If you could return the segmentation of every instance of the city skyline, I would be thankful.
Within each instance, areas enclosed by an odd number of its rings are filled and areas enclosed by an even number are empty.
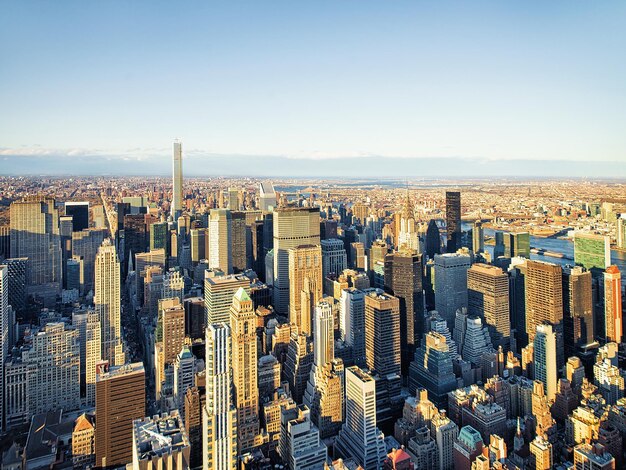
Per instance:
[[[621,26],[626,6],[618,1],[591,6],[581,2],[555,2],[520,6],[476,1],[471,6],[412,2],[341,4],[323,2],[308,6],[277,2],[262,5],[252,2],[237,5],[189,3],[175,6],[154,2],[96,4],[65,1],[48,7],[27,2],[5,4],[0,39],[0,53],[4,59],[0,93],[5,111],[0,117],[2,174],[57,174],[61,171],[85,174],[166,174],[171,140],[178,135],[186,142],[185,158],[213,168],[215,159],[225,164],[209,173],[224,176],[244,166],[251,174],[267,175],[267,161],[282,171],[274,176],[298,176],[297,165],[302,164],[308,173],[322,160],[360,168],[359,177],[374,159],[389,159],[384,171],[388,174],[434,174],[450,167],[467,176],[463,161],[474,175],[553,175],[602,177],[626,175],[626,140],[621,129],[626,120],[625,63],[616,59],[626,45],[626,33]],[[601,162],[589,175],[582,165],[588,161]]]

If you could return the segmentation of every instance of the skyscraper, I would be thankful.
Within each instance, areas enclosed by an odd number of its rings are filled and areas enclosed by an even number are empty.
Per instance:
[[[435,308],[443,318],[447,321],[449,326],[453,326],[456,312],[459,308],[467,307],[468,296],[467,283],[467,272],[470,267],[471,261],[469,255],[458,253],[446,253],[448,254],[435,255]]]
[[[377,427],[376,416],[376,389],[375,380],[366,372],[355,365],[346,369],[345,377],[346,389],[345,396],[346,418],[335,442],[335,452],[346,458],[352,458],[365,470],[376,470],[381,466],[386,454],[385,449],[384,436]]]
[[[116,467],[126,465],[132,461],[132,429],[134,420],[141,419],[145,416],[145,374],[143,364],[139,362],[116,367],[109,367],[101,364],[102,370],[97,374],[96,391],[96,410],[97,422],[95,438],[96,467]]]
[[[11,203],[10,210],[10,252],[13,258],[24,257],[28,258],[27,282],[29,286],[51,285],[53,294],[60,290],[62,279],[62,257],[59,227],[59,217],[55,199],[35,196]]]
[[[231,246],[232,226],[231,211],[224,209],[211,209],[209,219],[209,269],[220,268],[225,274],[231,274],[233,271],[232,253]]]
[[[429,222],[426,232],[425,245],[425,249],[426,253],[430,259],[434,259],[435,254],[441,254],[441,237],[439,229],[435,220],[431,219]]]
[[[231,385],[232,381],[231,357],[231,331],[229,326],[225,323],[208,324],[206,332],[206,403],[202,411],[203,421],[203,470],[235,470],[237,449],[236,409],[231,399],[232,395]]]
[[[590,271],[586,271],[579,266],[563,269],[564,342],[567,355],[574,355],[576,346],[582,346],[590,343],[594,341],[594,324],[592,290],[592,276]]]
[[[460,192],[446,191],[446,216],[447,238],[447,253],[455,253],[461,246],[461,196]]]
[[[475,220],[472,230],[472,251],[475,253],[480,253],[484,252],[484,231],[481,220]]]
[[[557,390],[557,378],[556,337],[551,324],[541,324],[536,327],[536,333],[534,339],[534,364],[535,378],[543,382],[548,400],[554,400]]]
[[[214,323],[230,322],[230,309],[233,297],[238,290],[242,287],[249,292],[250,286],[250,279],[241,274],[237,275],[221,275],[211,276],[211,271],[205,271],[204,289],[205,321],[205,326]]]
[[[473,264],[467,273],[468,303],[468,314],[482,317],[489,330],[492,342],[495,348],[502,346],[505,351],[509,351],[510,345],[509,285],[509,279],[507,274],[497,267],[484,264]]]
[[[302,245],[295,248],[289,248],[288,253],[289,281],[289,316],[290,322],[297,325],[300,332],[310,335],[312,331],[312,321],[313,309],[322,296],[323,287],[322,282],[322,257],[320,245]]]
[[[268,211],[276,206],[276,195],[273,184],[270,182],[263,182],[259,184],[259,208],[263,211]]]
[[[611,263],[610,256],[610,237],[591,233],[576,231],[574,234],[574,255],[575,263],[584,267],[588,270],[596,269],[603,270],[607,268]]]
[[[617,266],[613,265],[606,268],[604,275],[604,290],[605,308],[604,312],[605,322],[605,341],[610,342],[621,343],[623,336],[622,304],[621,285],[621,274]]]
[[[289,249],[304,245],[320,245],[319,208],[315,208],[283,208],[275,210],[273,214],[273,236],[274,242],[273,247],[274,251],[273,264],[273,284],[274,306],[277,312],[282,315],[288,315],[289,309],[290,297]]]
[[[425,335],[423,344],[416,350],[414,360],[411,364],[410,368],[409,391],[414,394],[418,387],[422,386],[428,390],[429,397],[438,407],[446,407],[447,403],[447,394],[456,388],[456,378],[453,371],[452,357],[449,351],[449,345],[444,336],[438,333],[431,331]]]
[[[347,268],[347,254],[343,242],[338,239],[328,239],[324,240],[321,240],[322,264],[322,275],[324,279],[329,273],[340,274],[343,270]]]
[[[239,273],[245,271],[247,267],[247,247],[246,234],[247,230],[246,223],[246,212],[236,211],[231,212],[231,221],[230,250],[232,261],[232,266],[233,272]]]
[[[416,349],[419,345],[424,334],[424,302],[422,280],[422,259],[421,255],[408,250],[387,254],[385,258],[385,290],[399,300],[400,320],[400,331],[402,366],[402,374],[406,375]]]
[[[68,202],[70,201],[64,203],[65,209],[65,214],[68,216],[72,216],[72,227],[73,231],[80,231],[89,228],[89,202]]]
[[[171,215],[173,220],[177,220],[183,209],[183,181],[182,158],[182,142],[175,140],[173,146],[173,179],[172,196]]]
[[[399,300],[378,290],[372,290],[365,296],[366,350],[366,362],[368,368],[383,376],[390,374],[400,375],[401,370]]]
[[[237,447],[239,456],[255,446],[255,440],[259,434],[259,396],[257,384],[257,356],[256,315],[253,307],[253,303],[243,287],[240,287],[233,297],[230,312],[230,323],[232,334],[232,367],[234,394],[234,404],[236,408],[237,430]]]
[[[9,350],[9,330],[11,327],[9,324],[9,302],[8,269],[6,265],[0,265],[0,376],[4,381],[4,369]],[[5,387],[0,385],[0,432],[5,430],[4,423],[5,409],[4,404],[5,392],[4,394]]]
[[[111,243],[110,239],[105,239],[98,251],[95,262],[95,293],[94,298],[95,310],[101,325],[102,358],[109,361],[110,365],[124,365],[125,359],[122,344],[120,317],[121,313],[120,265],[115,248]]]
[[[365,331],[365,292],[354,288],[349,288],[342,291],[340,302],[340,322],[341,339],[348,345],[352,347],[352,355],[354,363],[360,367],[364,367],[366,362]]]
[[[529,340],[533,341],[537,325],[544,323],[548,323],[555,326],[562,324],[563,316],[562,271],[560,266],[555,264],[537,261],[527,261],[526,265],[525,284],[526,330],[529,336]]]

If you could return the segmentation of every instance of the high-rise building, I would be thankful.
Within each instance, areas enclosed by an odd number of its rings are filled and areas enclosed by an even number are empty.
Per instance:
[[[272,182],[263,182],[259,184],[259,208],[263,211],[269,211],[276,206],[276,194]]]
[[[623,336],[622,301],[621,288],[621,273],[617,266],[613,265],[606,268],[604,275],[604,295],[605,341],[610,342],[621,343]]]
[[[588,344],[594,341],[594,324],[592,290],[592,276],[590,271],[586,271],[579,266],[568,268],[567,266],[563,271],[563,302],[564,318],[563,322],[565,351],[568,356],[574,354],[577,346],[580,347]]]
[[[410,198],[410,194],[407,187],[406,199],[401,212],[397,214],[395,220],[397,233],[396,248],[399,249],[404,249],[416,253],[420,253],[421,249],[418,231],[418,226],[415,219],[414,207]]]
[[[82,294],[86,294],[94,290],[94,285],[95,275],[94,273],[96,256],[102,243],[108,234],[108,230],[101,228],[91,228],[81,231],[72,233],[72,256],[81,260],[82,265],[81,288],[80,290]]]
[[[534,368],[535,378],[544,383],[547,398],[551,401],[554,400],[557,390],[557,380],[556,337],[551,324],[541,324],[536,326],[536,333],[534,339]]]
[[[84,389],[84,403],[91,407],[95,406],[96,368],[97,363],[102,360],[101,349],[102,345],[101,338],[101,328],[98,316],[95,312],[91,311],[83,311],[72,313],[72,326],[78,330],[80,343],[80,374],[81,394]]]
[[[0,256],[3,256],[5,259],[10,257],[10,225],[0,225]]]
[[[586,232],[576,231],[574,234],[574,255],[575,263],[582,266],[588,270],[596,269],[600,270],[604,270],[611,264],[610,253],[610,237]]]
[[[431,434],[436,442],[439,456],[438,461],[438,470],[452,470],[454,467],[454,453],[453,455],[454,444],[458,436],[459,432],[458,426],[446,415],[445,411],[442,410],[439,414],[434,417],[431,423]]]
[[[347,264],[347,256],[344,244],[340,239],[326,239],[321,241],[322,265],[322,275],[325,279],[330,273],[339,274],[348,267]]]
[[[411,393],[415,393],[419,386],[423,387],[428,391],[430,400],[440,407],[446,407],[447,403],[447,394],[456,388],[457,384],[453,369],[452,358],[449,351],[449,346],[444,336],[438,333],[431,331],[425,335],[423,344],[416,350],[414,360],[411,364],[409,372],[409,389]]]
[[[173,180],[172,193],[171,216],[175,221],[181,215],[183,208],[183,180],[182,157],[182,142],[175,140],[173,146]]]
[[[574,466],[576,470],[614,470],[616,467],[615,458],[600,444],[591,444],[585,443],[574,447]]]
[[[95,293],[94,298],[95,310],[101,325],[102,357],[112,365],[122,365],[125,361],[125,356],[122,348],[121,325],[120,321],[121,309],[120,266],[115,247],[109,239],[105,239],[98,251],[95,261]]]
[[[205,228],[195,228],[190,230],[190,238],[191,260],[194,267],[202,260],[207,259],[207,246],[209,238],[209,230]]]
[[[234,404],[236,408],[237,430],[237,447],[239,456],[255,446],[255,440],[259,433],[259,392],[257,384],[257,356],[256,316],[252,301],[244,288],[240,287],[233,297],[230,312],[230,322],[232,338],[232,364]]]
[[[65,214],[68,216],[72,216],[72,223],[73,231],[80,231],[89,228],[89,202],[68,202],[70,201],[64,203],[65,209]]]
[[[461,248],[461,196],[460,192],[446,191],[446,224],[447,230],[447,253],[454,253]]]
[[[454,444],[453,452],[454,458],[454,468],[457,470],[471,470],[472,464],[477,457],[482,454],[482,450],[484,445],[481,435],[478,431],[471,426],[467,425],[462,427]]]
[[[454,325],[455,314],[457,310],[467,306],[468,299],[467,278],[467,273],[471,264],[470,256],[465,254],[457,253],[449,253],[435,256],[435,263],[434,267],[435,277],[435,308],[443,318],[447,321],[449,326]]]
[[[425,249],[426,253],[430,259],[434,259],[434,256],[441,253],[441,237],[440,232],[435,219],[430,219],[426,232],[425,243]]]
[[[190,464],[190,468],[201,468],[203,464],[203,456],[204,446],[202,442],[203,432],[202,417],[203,415],[202,410],[204,409],[206,396],[204,382],[200,385],[196,380],[196,385],[188,389],[185,398],[185,426],[191,447]]]
[[[312,331],[312,321],[313,309],[322,296],[323,287],[322,280],[322,253],[319,245],[302,245],[295,248],[289,248],[288,253],[289,279],[289,316],[290,322],[298,326],[300,332],[310,335]]]
[[[378,469],[385,457],[385,449],[384,436],[377,427],[376,416],[376,389],[375,380],[366,372],[355,365],[346,369],[345,376],[345,396],[346,418],[335,442],[335,451],[346,458],[352,458],[365,470]]]
[[[27,287],[26,280],[28,265],[28,258],[10,258],[1,262],[6,266],[8,273],[8,279],[5,288],[8,293],[8,303],[12,308],[14,312],[21,312],[26,306],[27,292],[26,285]]]
[[[526,261],[525,287],[526,327],[530,341],[533,341],[537,325],[544,323],[548,323],[556,326],[562,324],[563,318],[562,270],[559,265],[537,261]]]
[[[626,213],[622,213],[616,221],[616,239],[618,248],[626,248]]]
[[[124,244],[123,256],[124,268],[123,270],[125,273],[130,261],[135,265],[135,255],[146,251],[148,239],[147,232],[146,218],[145,214],[128,214],[124,216]],[[130,259],[132,253],[132,260]]]
[[[9,349],[9,331],[12,326],[9,325],[10,321],[9,305],[8,301],[9,299],[8,266],[0,264],[0,376],[4,382],[4,371]],[[0,385],[0,432],[5,430],[4,422],[5,412],[5,387]]]
[[[72,435],[72,462],[75,468],[85,468],[89,465],[93,465],[95,458],[95,423],[93,414],[84,413],[76,419]]]
[[[342,291],[340,302],[340,314],[339,325],[341,334],[341,338],[346,344],[352,348],[352,357],[355,364],[360,367],[364,367],[366,363],[365,328],[365,292],[354,288],[349,288]]]
[[[206,332],[206,403],[202,410],[203,422],[203,470],[236,470],[237,440],[236,408],[232,402],[231,335],[230,327],[225,323],[208,324]]]
[[[225,274],[231,274],[233,271],[233,263],[232,258],[233,254],[231,250],[232,224],[231,211],[224,209],[214,209],[210,210],[209,223],[209,269],[221,269]]]
[[[65,410],[74,410],[80,408],[80,356],[79,331],[70,327],[66,328],[64,323],[48,323],[39,331],[33,335],[31,348],[24,351],[22,355],[23,362],[27,364],[29,369],[27,394],[30,414],[37,414],[61,408]]]
[[[163,369],[169,366],[173,366],[183,346],[185,339],[185,312],[179,298],[166,298],[159,300],[158,304],[160,331],[157,327],[157,341],[161,342],[162,346],[163,362],[160,367]]]
[[[62,256],[60,239],[58,210],[54,199],[42,197],[30,197],[10,204],[10,253],[13,258],[28,258],[27,282],[29,286],[36,286],[49,285],[55,295],[60,290],[62,279]]]
[[[231,225],[230,248],[232,259],[232,265],[233,271],[237,273],[245,271],[247,267],[247,235],[246,212],[234,211],[231,214]]]
[[[289,314],[290,292],[289,249],[298,247],[302,245],[320,245],[319,208],[281,208],[274,211],[273,216],[273,248],[274,252],[273,261],[273,290],[274,300],[273,304],[277,312],[282,315]]]
[[[98,366],[102,368],[97,376],[96,389],[96,413],[97,419],[95,439],[96,467],[113,467],[124,466],[132,461],[133,435],[133,421],[145,417],[145,374],[143,364],[139,362],[116,367],[109,367],[104,362]]]
[[[150,251],[154,250],[163,249],[167,252],[168,245],[168,226],[167,222],[155,222],[150,225],[149,246]]]
[[[177,356],[173,368],[173,396],[181,416],[185,416],[185,398],[187,390],[194,386],[194,375],[196,370],[195,365],[196,359],[192,352],[188,344],[184,344]]]
[[[240,211],[240,204],[239,200],[240,196],[240,192],[238,188],[234,188],[230,187],[227,192],[228,200],[228,209],[232,211]]]
[[[393,374],[399,375],[401,371],[400,338],[400,325],[399,300],[395,297],[383,293],[379,290],[371,290],[365,297],[365,329],[366,359],[367,367],[382,376]]]
[[[530,236],[528,232],[515,232],[511,233],[502,233],[502,239],[504,250],[502,256],[509,258],[519,257],[530,258]]]
[[[484,264],[473,264],[467,273],[468,305],[468,314],[482,317],[489,330],[494,348],[502,347],[504,351],[508,351],[510,347],[510,325],[509,302],[509,279],[507,274],[497,267]]]
[[[172,412],[136,420],[133,422],[132,435],[132,470],[141,470],[165,469],[170,470],[186,470],[190,468],[190,444],[183,421],[178,411],[174,410]]]
[[[320,440],[319,431],[316,426],[311,422],[310,411],[306,405],[301,405],[295,408],[282,409],[281,414],[281,436],[278,448],[278,453],[289,470],[310,469],[310,470],[323,468],[326,462],[328,450],[325,444]]]
[[[537,435],[534,440],[530,443],[529,448],[531,456],[531,465],[534,464],[534,468],[538,470],[551,470],[554,465],[552,444],[543,436]]]
[[[242,287],[249,293],[250,291],[250,279],[243,275],[218,275],[212,276],[213,272],[205,271],[204,288],[205,324],[207,326],[212,323],[230,322],[230,308],[232,304],[232,299],[236,292]]]
[[[484,253],[484,229],[481,220],[475,220],[472,230],[472,251],[475,253]]]
[[[422,279],[422,256],[411,251],[403,250],[399,252],[387,254],[385,258],[385,290],[399,300],[400,318],[400,332],[402,367],[402,374],[406,375],[416,349],[419,345],[424,334],[424,301]]]

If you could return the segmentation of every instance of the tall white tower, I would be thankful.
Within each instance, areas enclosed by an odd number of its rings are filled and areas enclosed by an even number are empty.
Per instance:
[[[174,141],[173,148],[173,192],[171,210],[172,219],[176,221],[180,214],[182,213],[183,188],[182,159],[182,143],[178,139]]]
[[[125,360],[121,338],[121,324],[120,263],[114,246],[109,239],[105,239],[102,244],[95,259],[95,291],[94,296],[95,310],[100,322],[102,347],[102,358],[109,361],[110,366],[124,365]]]
[[[534,340],[534,352],[535,378],[544,383],[546,395],[549,400],[554,400],[557,389],[557,370],[556,347],[556,337],[551,324],[541,324],[537,326],[536,333]]]

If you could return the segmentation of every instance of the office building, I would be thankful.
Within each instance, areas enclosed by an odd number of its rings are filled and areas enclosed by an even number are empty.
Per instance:
[[[482,450],[484,446],[482,438],[479,432],[470,426],[463,426],[460,431],[454,444],[453,450],[454,460],[454,470],[472,470],[472,464],[477,457],[482,454]]]
[[[167,253],[169,244],[168,241],[169,235],[167,222],[155,222],[150,225],[149,233],[149,247],[150,251],[161,249],[164,249]]]
[[[452,470],[454,467],[454,445],[459,433],[459,428],[446,414],[442,409],[431,421],[431,433],[437,445],[438,453],[438,470]]]
[[[276,194],[272,182],[263,182],[259,184],[259,209],[266,212],[272,210],[276,205]]]
[[[387,254],[385,258],[385,290],[399,300],[400,320],[400,332],[402,367],[402,374],[406,375],[416,349],[419,345],[424,334],[424,301],[422,279],[422,255],[406,250]]]
[[[473,225],[472,232],[472,251],[475,253],[482,253],[485,251],[484,246],[484,229],[481,220],[476,220]]]
[[[461,248],[461,196],[460,192],[446,191],[446,220],[447,242],[447,253],[454,253]]]
[[[448,344],[444,335],[431,331],[425,335],[423,344],[415,351],[414,361],[411,364],[409,371],[409,390],[413,395],[419,387],[424,387],[428,392],[431,401],[440,407],[446,407],[447,403],[447,394],[456,388],[457,384],[453,369],[452,357],[451,357]]]
[[[248,292],[250,288],[250,279],[243,275],[212,275],[216,273],[209,271],[205,271],[204,286],[204,302],[206,318],[204,322],[207,326],[212,323],[230,323],[230,308],[232,304],[232,299],[236,292],[242,287]]]
[[[27,282],[28,286],[48,286],[54,295],[59,292],[62,284],[62,257],[59,227],[59,216],[54,199],[35,196],[12,202],[10,208],[10,253],[13,258],[28,258]],[[33,292],[39,293],[42,287]]]
[[[173,366],[173,396],[175,404],[178,408],[180,415],[185,417],[185,399],[187,390],[194,386],[194,381],[196,369],[195,365],[196,359],[191,350],[189,344],[184,344],[177,356]]]
[[[232,401],[231,336],[231,330],[227,323],[216,323],[208,325],[206,332],[206,403],[202,410],[203,422],[203,470],[236,470],[237,443],[237,426],[236,409]]]
[[[577,470],[614,470],[616,466],[615,458],[599,443],[593,444],[584,443],[574,447],[574,468]]]
[[[123,270],[125,273],[130,264],[131,261],[133,267],[135,264],[135,255],[146,251],[148,239],[146,219],[146,214],[128,214],[124,216],[124,232],[123,244],[124,248],[123,253]]]
[[[247,268],[247,235],[246,212],[234,211],[231,214],[231,225],[230,248],[233,272],[237,273],[245,271]]]
[[[132,450],[132,470],[188,470],[190,466],[190,443],[183,422],[177,410],[167,413],[133,421]]]
[[[172,298],[166,298],[159,300],[158,305],[159,316],[158,321],[161,329],[157,328],[156,340],[161,342],[163,358],[162,368],[173,365],[185,342],[185,312],[179,298],[176,297]]]
[[[342,383],[343,363],[334,359],[334,327],[332,306],[327,301],[321,301],[315,306],[314,323],[314,359],[303,401],[310,408],[312,422],[317,426],[321,438],[326,438],[337,434],[343,420],[343,390]]]
[[[395,220],[397,233],[396,248],[399,250],[403,249],[413,253],[420,253],[421,251],[420,241],[418,231],[418,226],[415,219],[414,207],[410,198],[410,194],[407,187],[406,199],[402,211],[398,214],[396,214]]]
[[[401,371],[399,300],[395,297],[383,293],[379,290],[372,290],[365,295],[365,331],[366,361],[367,367],[382,376],[392,374],[399,375]]]
[[[274,298],[273,305],[278,313],[285,316],[289,314],[290,298],[290,291],[289,249],[305,245],[320,245],[319,208],[281,208],[274,211],[273,216],[273,292]]]
[[[74,410],[79,408],[81,403],[80,394],[80,354],[79,331],[70,327],[66,328],[64,323],[48,323],[40,330],[33,335],[31,347],[23,351],[22,360],[28,367],[28,381],[27,388],[28,410],[31,415],[54,410],[60,408],[67,410]]]
[[[353,458],[358,465],[362,466],[364,470],[376,469],[380,467],[385,457],[385,449],[384,436],[377,427],[376,416],[376,387],[375,380],[366,372],[355,365],[346,369],[345,374],[345,396],[346,418],[335,442],[335,452],[345,458]]]
[[[96,368],[97,363],[102,360],[101,349],[102,345],[101,338],[101,328],[98,316],[94,311],[84,311],[82,312],[74,312],[72,315],[72,325],[79,332],[80,354],[80,377],[81,393],[84,389],[84,403],[91,407],[95,406]]]
[[[312,317],[314,307],[322,296],[322,253],[319,245],[302,245],[295,248],[289,248],[288,253],[289,279],[289,316],[290,322],[298,326],[300,332],[310,335],[312,331]]]
[[[116,367],[109,367],[104,363],[99,365],[101,369],[97,376],[96,389],[96,416],[95,453],[97,467],[111,467],[124,466],[132,461],[133,435],[133,421],[145,417],[145,374],[143,364],[139,362]]]
[[[7,284],[5,284],[5,288],[8,293],[8,303],[15,312],[22,312],[26,305],[27,292],[26,283],[28,264],[28,258],[8,258],[1,263],[7,267]]]
[[[576,231],[574,234],[574,255],[575,263],[589,270],[595,269],[602,270],[606,269],[611,264],[610,255],[610,237],[581,231]]]
[[[340,302],[340,313],[339,326],[341,338],[346,344],[352,348],[352,357],[355,364],[360,367],[364,367],[366,363],[365,328],[365,295],[364,291],[352,288],[342,290]]]
[[[191,260],[194,267],[202,260],[206,259],[208,254],[207,248],[209,237],[209,230],[205,228],[194,228],[190,230],[190,240]]]
[[[287,348],[283,371],[285,379],[289,384],[289,388],[294,399],[301,403],[306,389],[313,363],[313,345],[312,336],[305,333],[298,333],[296,328],[292,328],[290,340]]]
[[[310,470],[323,468],[326,461],[328,452],[325,444],[320,440],[319,431],[312,422],[310,416],[310,410],[304,405],[299,405],[298,407],[289,409],[283,409],[281,416],[281,436],[278,448],[278,453],[284,463],[289,470],[294,470],[305,469]]]
[[[507,274],[497,267],[484,264],[474,264],[467,272],[468,305],[467,310],[469,315],[481,317],[489,330],[493,346],[498,349],[501,345],[504,351],[510,350],[510,325],[509,302],[509,279]]]
[[[6,258],[10,258],[10,225],[0,225],[0,256]]]
[[[253,448],[259,433],[259,392],[257,383],[258,369],[257,339],[256,332],[256,316],[252,301],[244,288],[240,287],[233,297],[230,312],[230,322],[232,341],[232,365],[234,404],[236,408],[237,430],[237,448],[239,456]]]
[[[65,211],[66,216],[72,216],[72,230],[76,232],[89,228],[89,202],[68,202],[70,201],[64,203]]]
[[[441,235],[437,224],[435,219],[430,219],[426,232],[425,241],[425,251],[429,259],[434,259],[434,256],[441,253]]]
[[[595,338],[594,333],[594,324],[592,290],[592,276],[590,271],[586,271],[581,266],[563,268],[563,303],[564,317],[563,322],[565,351],[568,356],[576,353],[576,347],[581,347],[593,342]]]
[[[82,231],[72,233],[72,255],[74,259],[79,259],[82,265],[81,284],[80,291],[82,295],[87,295],[90,291],[94,292],[95,268],[95,261],[98,251],[104,240],[108,235],[108,230],[101,228],[90,228]]]
[[[173,178],[172,193],[171,216],[173,220],[176,220],[181,214],[183,210],[183,180],[182,157],[182,142],[175,140],[173,146],[173,157],[172,161],[173,165]]]
[[[85,468],[89,465],[93,465],[95,458],[95,415],[84,413],[76,419],[72,435],[72,461],[74,468]]]
[[[562,324],[563,316],[562,271],[561,266],[555,264],[537,261],[526,261],[525,285],[526,329],[529,336],[529,340],[533,341],[537,326],[544,323],[548,323],[555,326]]]
[[[446,253],[448,254],[435,255],[434,260],[435,286],[434,290],[435,298],[435,308],[443,318],[447,321],[449,326],[453,326],[456,311],[464,307],[467,308],[468,298],[467,273],[471,264],[470,256],[465,254],[457,253]]]
[[[604,275],[604,297],[605,341],[610,342],[621,343],[623,336],[622,299],[621,274],[617,266],[613,265],[606,268]]]
[[[125,357],[122,345],[121,328],[120,320],[121,310],[120,265],[115,247],[109,239],[105,239],[98,251],[95,261],[95,293],[94,297],[95,311],[98,316],[101,328],[102,358],[112,365],[121,365],[125,363]]]
[[[210,269],[219,269],[227,274],[233,273],[232,249],[232,243],[231,239],[232,235],[232,222],[231,211],[224,209],[211,209],[209,217],[209,255],[208,257]]]
[[[531,456],[531,465],[534,464],[534,468],[538,470],[552,470],[554,462],[552,444],[543,436],[537,435],[534,440],[530,442],[529,448]]]
[[[534,376],[544,384],[546,393],[548,400],[553,401],[557,391],[557,376],[556,343],[556,337],[551,324],[541,324],[537,326],[534,341]]]
[[[343,272],[343,270],[347,268],[347,256],[344,244],[340,239],[326,239],[321,241],[322,265],[322,275],[325,279],[330,273],[339,274]]]
[[[7,266],[0,264],[0,377],[4,379],[5,365],[10,347],[9,342],[9,331],[14,326],[9,324],[11,316],[9,310],[9,293],[8,270]],[[5,387],[0,385],[0,432],[5,430],[4,422],[5,410]]]
[[[230,187],[227,192],[228,209],[231,211],[240,211],[240,193],[239,189]]]
[[[502,233],[502,238],[503,252],[501,256],[508,258],[521,257],[529,259],[530,257],[530,236],[528,232],[517,232],[509,233]]]

